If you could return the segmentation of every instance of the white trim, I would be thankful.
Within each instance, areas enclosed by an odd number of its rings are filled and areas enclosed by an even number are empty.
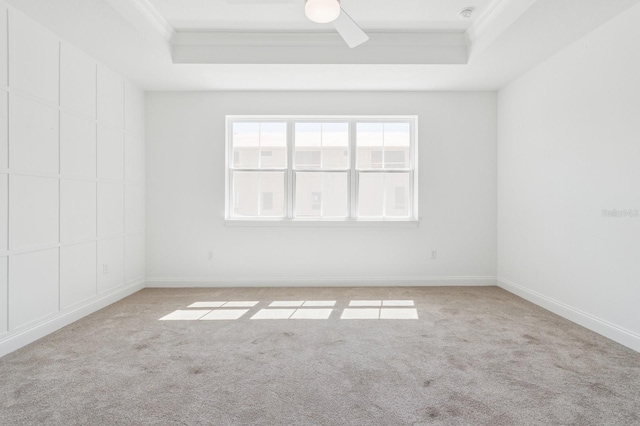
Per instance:
[[[131,0],[137,9],[161,35],[166,41],[171,41],[175,33],[174,29],[157,9],[153,5],[149,0]]]
[[[351,227],[356,228],[382,228],[386,227],[397,228],[419,228],[420,220],[393,220],[389,219],[385,220],[353,220],[309,219],[285,219],[276,220],[272,219],[253,220],[241,219],[226,219],[224,223],[226,227],[324,227],[347,228]]]
[[[472,42],[478,39],[486,29],[488,27],[493,24],[502,13],[509,3],[510,0],[493,0],[479,17],[475,19],[472,25],[468,28],[466,33],[470,41]]]
[[[540,0],[519,0],[515,1],[505,0],[494,0],[474,22],[465,34],[470,44],[468,58],[469,62],[473,62],[478,55],[492,44],[496,39],[502,35],[531,7]]]
[[[309,120],[314,120],[318,122],[321,122],[329,120],[342,120],[346,122],[350,120],[377,122],[381,120],[386,120],[392,122],[406,120],[418,120],[419,116],[415,114],[413,115],[334,115],[330,114],[326,115],[263,115],[259,114],[255,115],[239,115],[226,115],[227,120],[232,121],[240,121],[253,122],[257,120],[262,121],[266,121],[271,120],[275,121],[290,120],[296,121]]]
[[[5,251],[0,248],[0,257],[19,255],[39,251],[55,249],[93,242],[98,242],[104,240],[109,240],[119,238],[142,235],[144,238],[144,231],[142,230],[135,231],[109,235],[104,235],[97,237],[89,237],[76,240],[45,244],[34,245],[20,248],[12,249]]]
[[[345,42],[339,34],[333,31],[329,32],[291,31],[286,32],[234,31],[175,31],[172,42],[172,46],[240,47],[244,46],[277,47],[289,46],[306,48],[317,46],[333,46],[344,47]],[[467,47],[468,43],[465,34],[461,32],[436,32],[414,31],[412,32],[367,32],[371,39],[368,43],[375,47],[436,47],[440,48],[453,47]]]
[[[344,64],[468,64],[469,48],[466,32],[450,33],[368,33],[370,39],[367,43],[352,49],[348,48],[339,34],[332,32],[243,32],[216,32],[176,31],[170,44],[173,64]],[[108,0],[113,2],[123,0]]]
[[[496,276],[402,276],[398,277],[319,277],[315,278],[303,277],[212,277],[147,277],[145,288],[194,288],[253,287],[304,287],[311,286],[334,287],[389,287],[410,286],[414,287],[457,286],[496,286]]]
[[[640,352],[640,334],[625,329],[600,318],[542,294],[529,289],[521,285],[498,276],[497,281],[497,286],[575,323],[623,345],[636,351]]]
[[[6,355],[54,332],[84,317],[108,306],[144,288],[145,281],[141,279],[131,284],[122,287],[112,292],[90,300],[69,310],[65,310],[53,316],[26,329],[23,329],[15,333],[9,333],[4,336],[0,336],[0,357]]]
[[[157,46],[161,51],[167,55],[171,55],[171,42],[175,35],[175,30],[168,22],[158,11],[149,0],[106,0],[108,4],[137,30],[142,35]]]

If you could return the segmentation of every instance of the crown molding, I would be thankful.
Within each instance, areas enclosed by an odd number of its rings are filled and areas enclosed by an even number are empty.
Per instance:
[[[466,32],[466,36],[470,46],[469,57],[472,61],[478,54],[486,49],[495,41],[539,0],[493,0],[486,9],[474,22]]]
[[[395,33],[387,32],[378,32],[368,33],[370,40],[366,43],[351,50],[336,32],[235,32],[177,31],[172,40],[173,63],[224,64],[466,64],[468,59],[468,43],[465,33],[444,32],[440,33],[412,32]]]
[[[154,42],[157,46],[166,51],[170,51],[170,44],[175,34],[175,30],[153,5],[150,0],[106,0],[109,5],[134,27],[137,31],[150,40]]]
[[[495,22],[508,5],[510,0],[493,0],[485,10],[473,23],[467,30],[467,36],[470,42],[473,42],[479,38],[482,34],[491,24]]]
[[[338,46],[345,47],[344,41],[337,32],[258,32],[248,31],[244,32],[232,31],[176,31],[172,40],[173,46],[317,46]],[[467,46],[467,40],[464,33],[445,32],[369,32],[370,40],[367,44],[378,46],[440,46],[444,47],[457,46]],[[356,52],[357,48],[350,51]]]
[[[175,34],[175,30],[153,5],[149,0],[130,0],[138,10],[166,41],[170,42]]]

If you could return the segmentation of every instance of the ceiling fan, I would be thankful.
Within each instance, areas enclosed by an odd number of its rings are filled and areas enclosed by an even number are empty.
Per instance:
[[[305,0],[305,14],[310,21],[317,23],[332,23],[334,27],[350,48],[354,48],[370,39],[366,34],[340,5],[340,0]],[[226,0],[230,3],[239,4],[292,3],[292,0]]]

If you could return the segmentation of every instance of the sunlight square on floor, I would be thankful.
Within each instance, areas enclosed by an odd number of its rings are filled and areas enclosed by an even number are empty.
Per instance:
[[[228,308],[252,307],[256,306],[259,302],[260,301],[229,301],[224,304],[223,307]]]
[[[298,309],[289,319],[319,319],[324,320],[329,318],[333,310],[334,309]]]
[[[319,320],[329,320],[337,302],[336,300],[277,300],[275,301],[205,301],[195,302],[189,305],[189,309],[177,310],[161,318],[161,320],[201,320],[205,321],[226,320],[238,320],[244,317],[253,307],[257,310],[249,319],[256,320],[285,319],[298,320],[310,319]],[[334,319],[361,319],[402,320],[419,319],[417,310],[413,300],[350,300],[347,307],[342,310]],[[267,308],[256,308],[261,303],[268,303]],[[192,308],[210,308],[208,309],[194,309]]]
[[[351,300],[349,304],[350,307],[377,307],[381,306],[382,302],[381,300]]]
[[[379,313],[380,309],[367,308],[355,309],[345,308],[340,318],[341,319],[379,319]]]
[[[418,319],[418,314],[416,309],[398,308],[399,309],[391,308],[384,308],[380,310],[380,319]]]
[[[303,305],[301,306],[306,307],[331,307],[335,306],[336,302],[335,300],[330,300],[332,301],[327,300],[329,301],[305,301]]]
[[[414,306],[414,301],[412,300],[383,300],[382,305],[384,307],[410,307]]]
[[[296,309],[262,309],[251,317],[252,320],[256,320],[261,319],[261,320],[268,319],[289,319]]]
[[[208,314],[199,319],[201,320],[236,320],[240,318],[250,310],[247,309],[220,309],[212,311]]]
[[[197,320],[210,312],[210,310],[177,310],[159,319],[162,320]]]
[[[303,305],[304,301],[274,301],[269,304],[269,307],[299,307]]]
[[[222,306],[227,302],[223,301],[211,301],[209,302],[206,301],[202,302],[195,302],[188,306],[188,308],[217,308]]]

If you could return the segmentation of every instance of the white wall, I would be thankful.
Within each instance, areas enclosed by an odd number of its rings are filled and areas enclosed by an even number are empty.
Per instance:
[[[69,323],[122,297],[143,286],[144,270],[143,92],[20,13],[0,3],[0,356]],[[108,273],[104,273],[103,264],[107,264]]]
[[[640,6],[636,6],[572,45],[499,92],[498,196],[500,285],[549,309],[635,349],[640,351],[640,217],[612,218],[602,217],[602,209],[640,209],[640,36]]]
[[[147,234],[146,246],[147,286],[355,284],[495,284],[496,264],[496,93],[424,93],[266,92],[193,92],[189,93],[146,93]],[[225,114],[399,114],[419,116],[419,212],[422,219],[419,228],[264,228],[224,227],[225,168]],[[431,250],[438,250],[438,260],[430,260]],[[213,253],[213,261],[208,261],[208,251]]]

